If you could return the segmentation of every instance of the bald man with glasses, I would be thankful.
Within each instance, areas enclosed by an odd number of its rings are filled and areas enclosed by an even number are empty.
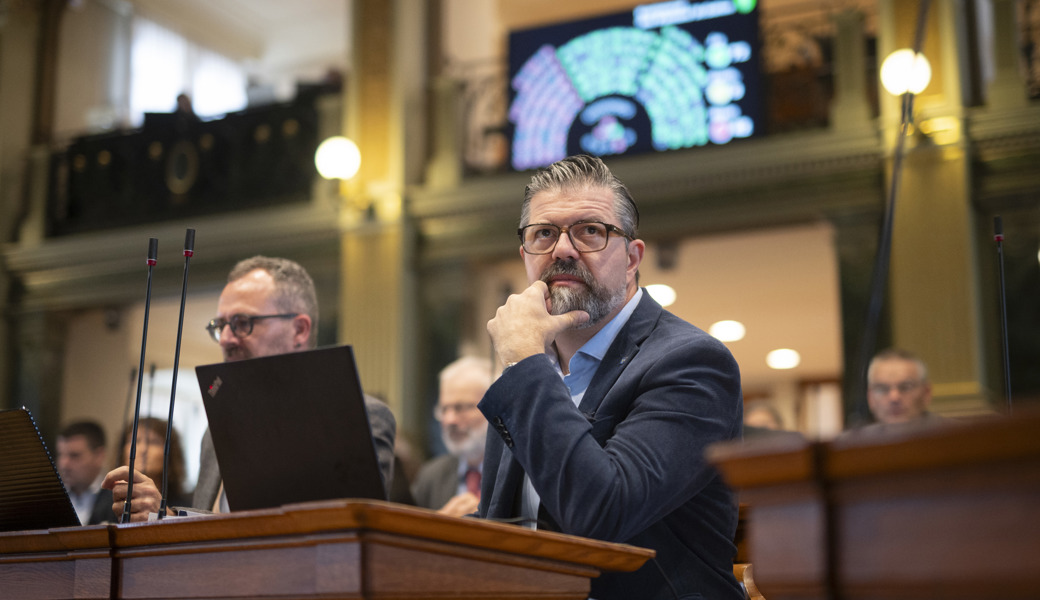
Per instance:
[[[868,368],[867,381],[868,404],[876,422],[843,433],[842,437],[884,434],[892,432],[925,429],[954,422],[929,411],[932,398],[932,388],[929,380],[927,367],[921,358],[911,352],[893,347],[879,353],[872,359]]]
[[[258,256],[239,262],[229,274],[227,283],[218,300],[217,315],[205,328],[220,345],[226,362],[300,351],[315,347],[317,339],[318,305],[313,280],[302,266],[288,259]],[[201,511],[226,512],[228,508],[212,441],[208,429],[202,440],[199,477],[190,508]],[[389,408],[378,400],[365,396],[366,407],[384,483],[389,489],[393,473],[393,451],[396,428],[395,420]],[[152,480],[135,470],[131,521],[147,520],[149,513],[158,511],[161,501],[161,494]],[[113,510],[121,516],[127,488],[128,467],[123,466],[109,472],[102,486],[113,490]]]

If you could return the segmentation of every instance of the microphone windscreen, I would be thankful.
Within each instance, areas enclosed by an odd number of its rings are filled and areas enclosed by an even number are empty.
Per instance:
[[[195,229],[188,228],[186,231],[185,246],[185,252],[193,252],[194,248],[195,238]]]
[[[149,264],[154,264],[157,260],[157,256],[158,238],[149,238],[149,242],[148,259]]]
[[[994,217],[994,229],[995,235],[1003,236],[1002,219],[1000,215]]]

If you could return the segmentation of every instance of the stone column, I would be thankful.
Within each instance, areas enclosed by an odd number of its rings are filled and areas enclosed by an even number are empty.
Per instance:
[[[907,141],[895,211],[891,252],[888,302],[893,345],[917,352],[928,365],[935,399],[933,406],[938,412],[966,414],[986,410],[993,392],[986,385],[985,361],[979,298],[979,271],[976,259],[975,212],[973,207],[970,160],[963,134],[962,55],[958,50],[965,41],[964,29],[957,26],[959,10],[963,8],[959,2],[933,2],[928,16],[923,49],[933,68],[932,82],[915,100],[916,133]],[[918,2],[884,1],[880,13],[879,59],[897,48],[912,47],[918,12]],[[882,102],[882,120],[890,126],[899,122],[898,102]],[[885,137],[892,154],[898,132]]]
[[[833,68],[834,72],[834,97],[831,107],[831,125],[838,130],[860,130],[873,127],[867,95],[865,51],[864,20],[862,12],[846,10],[835,15],[836,34],[834,42]]]
[[[1027,105],[1028,97],[1025,82],[1022,77],[1020,62],[1020,39],[1016,14],[1016,0],[991,0],[993,23],[993,52],[995,72],[993,80],[989,82],[986,93],[986,102],[988,106],[1002,108],[1023,107]]]
[[[351,65],[346,87],[345,134],[357,142],[363,160],[357,177],[343,186],[339,328],[339,343],[353,344],[365,392],[382,397],[394,410],[401,430],[410,430],[413,417],[416,342],[414,325],[417,304],[412,263],[414,234],[405,209],[404,193],[406,186],[416,182],[422,170],[425,87],[424,39],[425,3],[418,0],[354,0]]]

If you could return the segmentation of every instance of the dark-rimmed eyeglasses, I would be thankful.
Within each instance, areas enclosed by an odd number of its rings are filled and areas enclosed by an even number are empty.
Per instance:
[[[903,381],[893,385],[880,383],[871,384],[868,389],[870,394],[877,397],[886,397],[894,388],[901,395],[906,394],[918,388],[924,382],[913,380]]]
[[[477,409],[477,403],[467,403],[463,404],[449,404],[443,405],[439,404],[434,407],[434,416],[437,421],[442,421],[452,412],[460,416],[470,413],[472,411]]]
[[[235,336],[240,338],[245,337],[251,334],[253,330],[254,322],[261,319],[282,318],[295,318],[299,313],[286,313],[284,314],[256,315],[235,314],[228,319],[222,318],[216,318],[211,320],[206,327],[206,330],[215,341],[219,342],[224,326],[230,326],[232,332]]]
[[[606,249],[611,232],[630,240],[634,239],[617,226],[595,221],[579,221],[568,226],[561,226],[545,223],[530,224],[517,230],[525,253],[538,255],[552,253],[562,234],[566,233],[575,249],[581,253],[599,252]]]

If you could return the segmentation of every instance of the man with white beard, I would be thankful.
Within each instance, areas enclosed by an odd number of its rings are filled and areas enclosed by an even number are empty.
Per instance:
[[[443,514],[461,516],[475,512],[479,501],[480,480],[487,428],[487,422],[476,406],[493,381],[491,360],[468,356],[455,360],[440,372],[439,395],[435,415],[441,426],[442,439],[449,453],[435,458],[423,465],[413,485],[412,493],[418,506],[434,509]]]

